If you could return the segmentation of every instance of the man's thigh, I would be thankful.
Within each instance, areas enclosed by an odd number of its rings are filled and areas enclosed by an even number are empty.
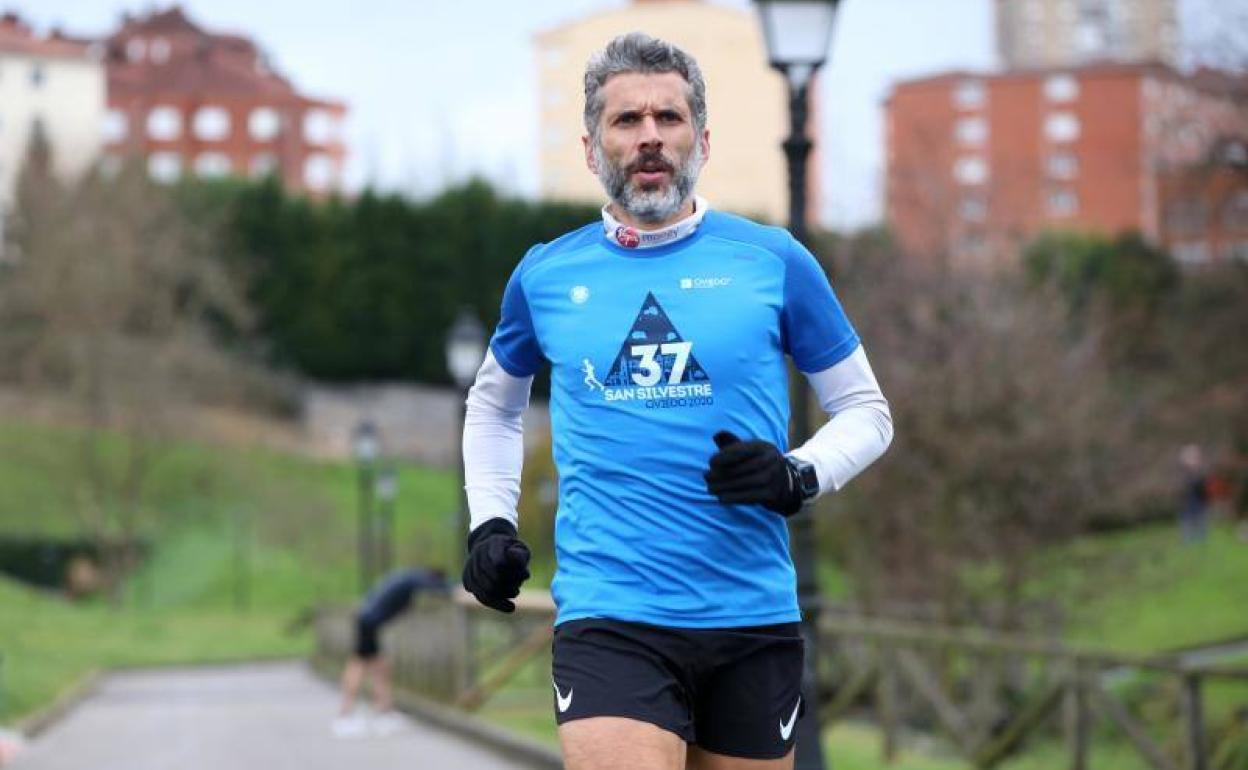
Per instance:
[[[795,751],[791,750],[786,756],[776,759],[752,759],[715,754],[697,747],[688,747],[687,770],[791,770],[794,766]]]
[[[682,738],[667,730],[643,721],[616,717],[594,717],[569,721],[559,726],[558,730],[566,770],[683,770],[686,766],[686,744]]]

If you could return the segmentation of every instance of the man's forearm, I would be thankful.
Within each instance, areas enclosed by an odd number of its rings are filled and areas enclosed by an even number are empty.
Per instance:
[[[820,494],[843,488],[850,480],[882,455],[892,441],[893,428],[890,410],[871,369],[861,346],[843,361],[824,371],[806,375],[830,419],[804,444],[789,454],[814,465],[820,482]]]
[[[522,415],[528,403],[533,377],[520,378],[509,375],[489,352],[468,395],[463,437],[463,458],[465,470],[465,485],[473,530],[487,519],[502,517],[515,525],[517,521],[516,507],[518,502],[524,453]]]

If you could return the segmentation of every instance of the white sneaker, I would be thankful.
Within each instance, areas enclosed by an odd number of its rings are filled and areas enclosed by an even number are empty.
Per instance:
[[[371,722],[371,732],[375,735],[384,737],[405,731],[408,727],[408,723],[405,717],[398,713],[393,711],[389,711],[377,715]]]
[[[363,717],[355,714],[337,717],[331,724],[331,733],[336,738],[346,739],[363,737],[368,731],[368,721]]]

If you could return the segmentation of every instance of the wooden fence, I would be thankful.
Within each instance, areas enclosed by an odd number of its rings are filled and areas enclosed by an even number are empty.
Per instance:
[[[982,631],[902,623],[822,612],[820,617],[821,647],[817,665],[824,695],[821,713],[826,725],[853,712],[871,715],[881,729],[884,758],[895,758],[903,730],[942,733],[960,755],[976,768],[994,768],[1030,739],[1060,737],[1066,744],[1071,770],[1088,770],[1094,731],[1117,730],[1140,758],[1140,767],[1155,770],[1226,770],[1211,764],[1219,749],[1209,732],[1204,705],[1206,688],[1214,681],[1248,682],[1248,667],[1186,664],[1179,656],[1122,655]],[[478,709],[529,661],[550,648],[553,607],[548,594],[526,591],[513,616],[485,610],[462,592],[449,602],[424,597],[410,614],[385,629],[382,642],[393,662],[397,684],[424,696],[471,711]],[[352,625],[349,612],[324,611],[317,620],[318,657],[338,661],[350,650]]]

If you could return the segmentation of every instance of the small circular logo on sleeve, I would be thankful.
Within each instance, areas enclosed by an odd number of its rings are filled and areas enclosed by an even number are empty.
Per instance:
[[[572,288],[569,295],[572,302],[576,304],[583,304],[590,298],[590,291],[588,287],[583,285],[577,285]]]

